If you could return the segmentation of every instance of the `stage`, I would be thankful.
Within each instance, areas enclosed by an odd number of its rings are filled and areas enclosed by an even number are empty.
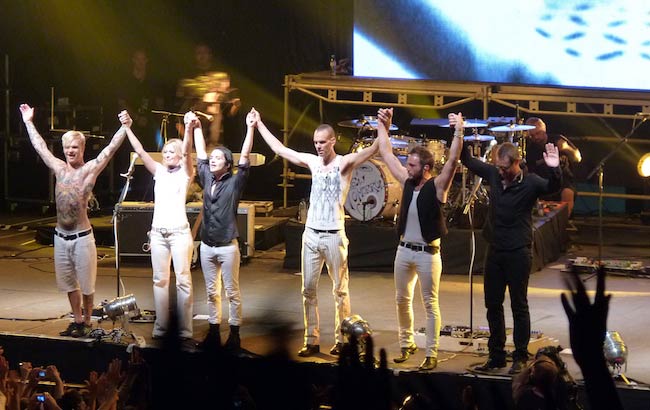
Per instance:
[[[351,270],[392,271],[395,254],[399,240],[394,223],[385,221],[374,221],[362,222],[349,218],[346,222],[346,233],[350,242],[349,249],[349,266]],[[544,202],[544,215],[533,216],[533,243],[532,252],[533,256],[532,271],[537,272],[545,265],[558,259],[562,252],[566,250],[568,238],[566,232],[568,214],[566,205],[558,202]],[[485,254],[487,245],[482,235],[481,229],[470,230],[451,227],[448,234],[441,239],[441,248],[444,274],[468,274],[471,263],[473,273],[482,273]],[[289,221],[285,227],[285,238],[286,252],[283,266],[288,269],[300,269],[301,241],[304,225],[295,221]],[[472,244],[475,250],[474,261],[472,265]]]
[[[32,218],[32,222],[13,217],[0,220],[2,244],[0,251],[0,342],[13,369],[20,361],[31,361],[39,365],[56,364],[67,382],[83,383],[90,369],[104,370],[111,357],[127,359],[126,346],[136,341],[128,333],[119,342],[71,339],[57,336],[69,321],[67,298],[55,289],[51,246],[38,244],[34,239],[37,227],[53,220],[45,218]],[[287,351],[300,378],[318,384],[332,383],[338,377],[336,358],[327,353],[333,342],[333,304],[330,279],[323,275],[319,290],[321,325],[321,353],[311,358],[299,358],[296,354],[302,343],[302,304],[300,294],[301,279],[295,268],[285,267],[288,251],[282,243],[267,250],[258,250],[242,268],[240,276],[244,322],[241,329],[243,348],[252,354],[240,363],[241,368],[251,369],[249,379],[264,376],[267,383],[271,383],[268,373],[257,368],[256,360],[278,348]],[[459,394],[464,386],[472,385],[484,410],[510,408],[510,377],[505,370],[489,375],[472,373],[468,369],[486,359],[485,339],[464,339],[447,335],[441,337],[438,369],[431,372],[418,372],[417,367],[424,357],[421,349],[406,363],[396,364],[391,360],[399,354],[392,274],[376,269],[359,269],[351,266],[350,293],[353,313],[361,315],[371,326],[376,346],[387,350],[391,375],[392,393],[396,400],[417,392],[435,396],[445,408],[460,409]],[[610,308],[610,329],[619,331],[630,351],[625,375],[636,383],[631,386],[617,383],[626,409],[645,408],[650,400],[650,349],[647,344],[647,330],[650,326],[650,317],[646,314],[650,297],[650,280],[643,277],[609,276],[607,286],[613,296]],[[532,328],[536,337],[531,342],[531,350],[546,345],[569,346],[567,322],[560,300],[564,285],[562,269],[567,258],[578,255],[595,257],[598,248],[579,242],[531,275],[529,289]],[[472,288],[466,275],[444,275],[439,289],[443,326],[472,326],[476,331],[486,326],[481,274],[474,276]],[[153,310],[150,266],[146,257],[121,263],[122,294],[134,294],[141,309]],[[100,245],[96,303],[116,297],[116,278],[114,248]],[[207,330],[205,289],[201,270],[197,268],[192,271],[194,289],[194,339],[201,339]],[[160,342],[150,338],[152,323],[128,323],[128,330],[145,341],[145,358],[154,362],[162,350]],[[606,247],[603,253],[609,256],[642,258],[646,265],[650,264],[648,247]],[[582,377],[569,351],[561,355],[573,376],[579,381]],[[424,312],[418,297],[414,303],[416,330],[423,326]],[[364,240],[391,249],[382,260],[391,262],[395,244],[383,245],[374,234]],[[186,363],[201,362],[191,343],[185,345]],[[119,323],[93,321],[93,327],[108,332],[120,327]],[[287,326],[279,346],[270,329],[281,324]],[[635,236],[649,234],[644,226],[626,230]],[[506,325],[511,326],[509,303],[506,297]],[[578,226],[595,226],[593,219],[581,224],[576,220]],[[585,275],[587,286],[592,289],[596,283]],[[465,244],[457,252],[469,253],[469,247]],[[223,340],[227,335],[227,326],[222,326]],[[421,343],[424,337],[418,334],[416,342]]]

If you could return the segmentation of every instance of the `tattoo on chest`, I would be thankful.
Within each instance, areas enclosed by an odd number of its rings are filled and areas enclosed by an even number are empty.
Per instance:
[[[94,181],[88,181],[86,173],[81,170],[69,171],[63,170],[56,173],[56,202],[58,219],[65,225],[77,223],[81,214],[86,212],[87,204],[94,186]]]

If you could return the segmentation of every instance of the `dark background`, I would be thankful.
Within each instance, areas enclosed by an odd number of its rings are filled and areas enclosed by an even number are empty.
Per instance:
[[[328,70],[329,55],[334,54],[338,59],[352,56],[353,14],[372,10],[355,10],[351,0],[323,0],[311,1],[289,0],[264,1],[242,0],[196,1],[93,1],[75,2],[51,0],[14,2],[4,0],[0,17],[0,53],[3,57],[0,135],[14,145],[1,158],[9,158],[10,170],[3,176],[3,205],[5,195],[47,199],[48,174],[43,164],[30,150],[29,142],[19,140],[25,136],[18,110],[19,103],[25,102],[37,107],[37,124],[44,137],[51,138],[56,155],[60,155],[59,135],[47,135],[51,87],[57,98],[68,97],[72,105],[103,107],[103,134],[108,139],[118,127],[116,99],[122,80],[130,71],[132,50],[143,48],[149,52],[149,73],[159,81],[166,97],[165,109],[176,112],[179,103],[173,98],[176,84],[193,68],[195,43],[204,42],[211,46],[218,65],[230,74],[232,86],[238,88],[243,103],[240,113],[244,114],[253,106],[261,112],[266,123],[276,136],[282,139],[283,85],[284,75]],[[295,91],[291,97],[293,120],[304,110],[307,116],[288,142],[290,147],[312,152],[311,136],[315,125],[321,122],[336,123],[343,120],[376,113],[376,107],[350,106],[325,106],[322,113],[314,99]],[[648,193],[648,183],[637,176],[635,162],[650,146],[636,143],[647,141],[650,127],[646,123],[635,133],[633,144],[625,146],[606,163],[605,184],[632,193]],[[282,197],[281,181],[282,161],[276,159],[261,138],[257,136],[253,151],[266,155],[266,165],[253,168],[245,199],[274,200],[278,207]],[[573,137],[592,135],[615,137],[625,135],[631,127],[631,121],[545,116],[550,131]],[[595,187],[596,179],[586,180],[586,176],[616,144],[610,143],[578,143],[585,159],[577,172],[579,182]],[[308,195],[309,180],[297,180],[288,197],[293,203]],[[482,115],[481,104],[469,104],[453,109],[472,119]],[[413,113],[396,110],[395,121],[404,135]],[[342,137],[337,151],[344,154],[351,144],[350,130],[337,128]],[[225,142],[237,153],[243,136],[228,135]],[[99,198],[102,207],[112,207],[116,195],[114,191]],[[113,190],[119,190],[124,182],[117,174],[126,170],[113,169]],[[637,212],[642,206],[641,201],[624,201],[627,212]],[[491,107],[490,116],[515,115],[506,108]],[[4,55],[9,56],[9,85],[4,84]],[[103,174],[97,189],[109,186],[108,176]],[[9,136],[5,135],[5,113],[10,113]],[[7,88],[10,92],[9,106],[4,102]],[[95,145],[99,150],[104,140],[96,140]],[[129,150],[126,142],[120,150]]]

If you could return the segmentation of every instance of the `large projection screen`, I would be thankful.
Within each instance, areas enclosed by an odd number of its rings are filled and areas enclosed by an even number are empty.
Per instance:
[[[602,88],[629,90],[650,90],[650,3],[642,0],[604,0],[598,1],[542,0],[454,0],[355,0],[353,47],[354,76],[417,79]]]

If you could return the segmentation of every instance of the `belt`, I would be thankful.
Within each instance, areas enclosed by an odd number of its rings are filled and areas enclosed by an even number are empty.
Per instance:
[[[427,252],[433,254],[437,254],[440,250],[439,246],[424,245],[418,244],[402,241],[400,241],[399,245],[406,248],[410,249],[414,251],[422,251]]]
[[[151,227],[151,231],[154,232],[159,233],[164,236],[166,236],[177,233],[180,233],[188,229],[189,229],[189,224],[184,225],[186,226],[171,228],[165,228]]]
[[[334,234],[339,232],[341,230],[320,230],[312,228],[309,229],[312,229],[314,232],[319,233],[323,233]]]
[[[203,242],[206,246],[213,247],[222,247],[236,244],[236,240],[234,238],[233,240],[226,242],[215,242],[209,243]]]
[[[54,234],[55,232],[55,235],[65,240],[74,240],[88,235],[92,233],[92,229],[90,229],[76,233],[72,234],[64,234],[60,232],[55,229]]]

